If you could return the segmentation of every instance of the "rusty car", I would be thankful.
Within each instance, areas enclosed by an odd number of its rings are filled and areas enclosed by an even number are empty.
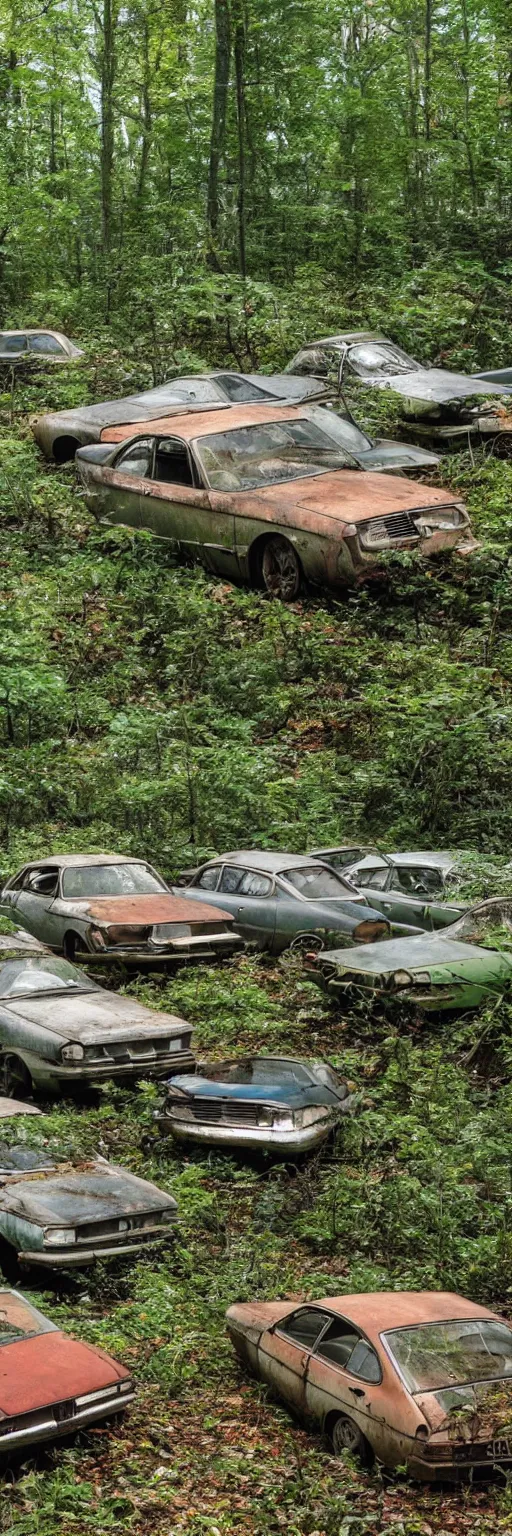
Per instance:
[[[31,425],[34,437],[47,458],[61,464],[71,461],[79,448],[100,441],[103,428],[122,424],[148,422],[168,414],[174,417],[205,405],[265,403],[290,404],[324,401],[332,391],[323,381],[305,377],[213,373],[172,380],[153,389],[122,399],[50,413],[36,418]],[[439,463],[439,457],[428,449],[409,443],[373,438],[358,425],[344,400],[339,397],[332,430],[360,468],[394,474],[401,473],[412,476],[434,471]]]
[[[0,332],[0,365],[12,365],[22,362],[30,364],[43,363],[67,363],[83,355],[83,349],[78,348],[71,340],[61,333],[44,327],[31,329],[4,331]]]
[[[288,375],[245,375],[241,373],[217,370],[210,372],[171,379],[153,388],[121,398],[49,413],[35,418],[31,424],[34,437],[47,458],[61,464],[72,460],[79,447],[98,442],[104,428],[130,422],[139,423],[159,418],[168,412],[175,416],[199,407],[227,406],[231,404],[270,403],[274,401],[292,405],[308,399],[324,399],[333,392],[323,381]]]
[[[340,440],[340,419],[317,406],[265,407],[233,405],[226,413],[206,410],[152,422],[150,431],[135,431],[133,424],[103,430],[101,443],[77,451],[76,462],[88,506],[100,522],[147,529],[173,544],[180,555],[200,561],[208,570],[229,579],[244,581],[288,602],[296,599],[305,581],[319,587],[351,585],[364,579],[389,552],[410,549],[427,558],[455,548],[465,554],[476,548],[465,506],[455,494],[395,476],[361,470]]]
[[[347,954],[344,949],[333,949],[307,955],[306,964],[313,979],[341,1002],[359,999],[393,1008],[398,1004],[414,1009],[417,1014],[472,1010],[498,996],[509,994],[512,986],[512,899],[499,897],[465,906],[463,914],[439,931],[392,939],[380,944],[358,945]]]
[[[0,909],[6,916],[22,922],[31,934],[70,960],[83,959],[88,965],[117,962],[132,968],[158,968],[198,960],[211,960],[231,955],[243,946],[229,916],[211,905],[200,915],[186,900],[173,894],[161,876],[144,860],[122,854],[54,855],[23,866],[0,893]]]
[[[174,1235],[177,1219],[177,1204],[173,1197],[152,1184],[98,1155],[75,1163],[63,1154],[54,1153],[48,1148],[0,1141],[0,1262],[5,1275],[12,1280],[20,1266],[54,1271],[81,1269],[99,1261],[131,1258],[159,1246]]]
[[[189,899],[203,903],[213,899],[222,909],[231,914],[238,930],[259,948],[276,954],[287,948],[308,949],[314,940],[317,948],[328,942],[328,934],[337,934],[337,943],[346,945],[372,944],[389,938],[392,929],[381,913],[371,908],[354,886],[323,864],[309,856],[264,850],[238,850],[210,860],[199,868],[185,889]]]
[[[126,1409],[134,1397],[134,1384],[128,1370],[104,1351],[92,1344],[76,1340],[62,1331],[17,1290],[1,1289],[0,1294],[0,1452],[4,1460],[12,1452],[48,1441],[62,1439],[118,1414]]]
[[[228,1333],[240,1360],[279,1394],[299,1416],[322,1429],[337,1456],[348,1450],[369,1466],[375,1458],[389,1467],[404,1467],[416,1478],[431,1481],[451,1479],[496,1466],[512,1470],[511,1402],[512,1356],[512,1327],[491,1310],[452,1293],[397,1291],[328,1297],[299,1305],[287,1301],[234,1303],[226,1313]],[[508,1397],[508,1430],[504,1429],[493,1400],[502,1392]]]
[[[324,1142],[339,1122],[340,1116],[352,1110],[354,1097],[347,1082],[328,1062],[259,1054],[197,1066],[195,1075],[176,1075],[167,1082],[165,1103],[155,1114],[156,1123],[163,1134],[169,1133],[176,1140],[249,1150],[260,1150],[293,1156],[313,1150]]]
[[[379,331],[365,330],[324,337],[301,348],[288,365],[290,372],[337,382],[340,391],[347,381],[365,389],[391,391],[400,404],[404,426],[408,425],[410,436],[434,443],[441,448],[467,446],[468,439],[483,441],[507,452],[512,447],[512,382],[498,375],[461,374],[442,368],[421,364]]]
[[[36,951],[16,934],[0,938],[0,1086],[5,1097],[25,1096],[36,1090],[50,1095],[111,1081],[133,1083],[142,1078],[158,1078],[176,1070],[193,1067],[195,1059],[191,1046],[192,1026],[180,1017],[148,1008],[138,1001],[99,987],[87,974],[40,944]]]

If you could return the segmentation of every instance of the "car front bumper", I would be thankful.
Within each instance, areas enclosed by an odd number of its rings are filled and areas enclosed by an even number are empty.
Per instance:
[[[154,1118],[162,1135],[170,1134],[179,1141],[192,1141],[203,1144],[223,1146],[240,1146],[250,1150],[260,1149],[275,1152],[305,1152],[314,1148],[323,1142],[336,1124],[336,1117],[331,1117],[311,1126],[289,1130],[274,1130],[270,1127],[242,1126],[223,1124],[205,1124],[195,1121],[177,1120],[164,1112],[157,1112]]]
[[[63,1086],[100,1083],[104,1081],[137,1081],[139,1078],[169,1076],[195,1069],[195,1058],[192,1052],[183,1050],[178,1053],[167,1053],[160,1056],[145,1056],[125,1062],[118,1062],[114,1059],[101,1064],[82,1062],[68,1064],[41,1062],[41,1073],[46,1079],[48,1075]],[[33,1074],[37,1081],[37,1070]]]
[[[473,984],[437,985],[430,990],[422,987],[413,988],[403,987],[397,989],[374,986],[355,976],[348,977],[344,975],[327,977],[321,972],[321,968],[307,967],[309,976],[330,994],[339,1000],[364,999],[370,1004],[374,1002],[391,1007],[403,1004],[422,1013],[437,1013],[475,1009],[482,1005],[487,997],[495,994],[496,989]]]
[[[171,943],[159,946],[146,944],[140,948],[115,946],[103,948],[99,950],[77,949],[76,959],[87,965],[120,963],[124,966],[148,969],[160,969],[167,965],[181,965],[189,961],[195,963],[200,960],[209,960],[228,957],[244,948],[244,941],[240,934],[228,932],[219,934],[193,936],[189,938],[178,938]]]
[[[102,1242],[100,1238],[92,1245],[78,1244],[60,1248],[52,1248],[48,1247],[43,1250],[21,1251],[17,1254],[18,1262],[22,1265],[42,1267],[46,1269],[66,1269],[87,1267],[96,1262],[117,1258],[130,1258],[175,1236],[176,1228],[172,1223],[165,1227],[150,1228],[137,1232],[131,1241],[129,1234],[123,1234],[122,1240],[117,1241],[111,1236]]]
[[[0,1433],[0,1457],[11,1451],[30,1445],[74,1435],[77,1431],[121,1412],[133,1402],[135,1395],[135,1389],[123,1394],[117,1395],[110,1400],[83,1407],[70,1417],[61,1421],[57,1421],[49,1409],[47,1417],[37,1424],[14,1430],[5,1436]]]

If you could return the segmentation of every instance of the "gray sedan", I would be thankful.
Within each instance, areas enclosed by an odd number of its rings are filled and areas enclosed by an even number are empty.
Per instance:
[[[375,942],[390,937],[390,926],[381,913],[371,907],[353,885],[340,877],[325,865],[307,856],[254,850],[232,852],[208,862],[196,872],[186,890],[188,897],[199,902],[215,900],[215,904],[230,913],[243,936],[275,954],[290,946],[303,948],[325,942],[329,934],[338,934],[338,944],[347,945]]]
[[[98,1260],[132,1257],[169,1237],[177,1219],[177,1205],[172,1195],[97,1156],[75,1167],[62,1157],[53,1157],[47,1151],[3,1143],[0,1147],[0,1257],[14,1268],[21,1264],[50,1269],[80,1269]]]
[[[225,371],[176,378],[154,388],[117,400],[50,413],[37,419],[32,428],[36,440],[47,457],[61,463],[72,460],[79,447],[99,442],[103,428],[120,424],[148,421],[191,407],[255,403],[296,404],[311,398],[323,399],[330,392],[321,380],[296,378],[290,375],[247,375]]]
[[[0,332],[0,364],[9,365],[25,362],[65,363],[83,355],[83,351],[68,338],[61,333],[51,330],[38,328],[21,331],[8,331]]]
[[[15,934],[12,939],[2,935],[0,961],[0,1086],[5,1096],[22,1097],[37,1089],[53,1095],[69,1088],[108,1081],[133,1082],[143,1078],[159,1078],[195,1066],[191,1043],[192,1026],[179,1017],[150,1009],[135,1000],[100,988],[77,968],[40,947],[39,953],[31,953]]]

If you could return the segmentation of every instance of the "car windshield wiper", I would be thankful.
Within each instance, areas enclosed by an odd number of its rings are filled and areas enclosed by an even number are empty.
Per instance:
[[[77,993],[87,993],[95,988],[81,985],[78,983],[72,982],[56,988],[30,989],[26,991],[14,992],[10,992],[6,994],[0,994],[0,999],[6,1001],[12,1001],[21,998],[32,998],[54,996],[59,996],[68,991],[73,990]]]

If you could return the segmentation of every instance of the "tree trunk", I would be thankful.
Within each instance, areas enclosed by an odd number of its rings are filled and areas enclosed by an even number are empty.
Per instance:
[[[207,222],[212,264],[221,270],[215,252],[218,233],[219,219],[219,173],[225,145],[228,90],[230,78],[231,44],[231,21],[229,0],[215,0],[215,66],[207,198]]]

